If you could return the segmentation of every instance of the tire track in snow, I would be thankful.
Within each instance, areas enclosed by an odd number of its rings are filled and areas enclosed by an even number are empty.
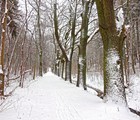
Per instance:
[[[82,119],[79,114],[76,110],[74,106],[71,104],[66,102],[65,100],[66,98],[65,99],[61,96],[63,95],[61,92],[61,91],[55,93],[56,95],[55,94],[57,106],[57,114],[59,119],[62,120],[82,120]]]

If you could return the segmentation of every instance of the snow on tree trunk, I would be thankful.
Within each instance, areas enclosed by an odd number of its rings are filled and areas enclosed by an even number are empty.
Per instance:
[[[3,96],[4,94],[4,76],[1,64],[0,67],[0,96]]]
[[[80,86],[78,85],[81,81],[84,89],[85,90],[87,89],[86,84],[86,66],[87,68],[86,61],[86,50],[88,38],[89,37],[88,34],[88,26],[90,14],[90,12],[89,12],[92,8],[93,3],[91,2],[90,4],[90,1],[84,1],[83,8],[82,18],[81,31],[81,35],[79,49],[79,54],[78,58],[79,56],[78,60],[79,58],[78,69],[78,75],[77,86]]]
[[[123,16],[124,13],[122,8],[121,7],[117,15],[118,20],[116,20],[116,22],[117,30],[121,32],[123,24],[124,24],[124,14]]]
[[[59,25],[58,21],[57,8],[57,3],[56,2],[58,1],[53,1],[55,2],[54,5],[54,26],[55,36],[57,43],[59,47],[66,62],[65,65],[65,80],[67,80],[69,73],[68,75],[67,70],[68,64],[67,66],[68,62],[67,64],[68,60],[68,57],[65,50],[63,45],[62,44],[60,39],[60,35],[58,31],[59,31],[59,29],[58,25]]]
[[[82,49],[84,50],[79,50],[81,51],[79,56],[79,60],[78,65],[79,63],[79,69],[78,67],[79,71],[78,69],[79,75],[78,79],[80,80],[78,80],[81,85],[83,86],[84,90],[86,90],[87,89],[86,84],[86,49]]]
[[[126,99],[124,84],[123,71],[122,57],[123,55],[123,45],[125,37],[125,29],[124,25],[123,12],[121,8],[118,14],[118,21],[116,21],[116,18],[114,10],[114,4],[113,0],[101,0],[103,1],[96,0],[96,4],[97,8],[99,23],[99,28],[101,35],[103,43],[104,51],[103,49],[104,55],[104,71],[103,69],[104,75],[104,100],[107,102],[111,101],[114,103],[125,105],[127,104]]]
[[[124,104],[126,103],[125,92],[124,85],[124,81],[122,69],[122,64],[120,55],[119,51],[118,51],[115,49],[112,48],[108,50],[106,54],[106,60],[105,58],[106,62],[105,69],[106,74],[105,78],[109,80],[105,82],[106,85],[105,89],[106,88],[105,92],[106,91],[104,99],[107,102],[115,102],[121,104],[123,103]]]

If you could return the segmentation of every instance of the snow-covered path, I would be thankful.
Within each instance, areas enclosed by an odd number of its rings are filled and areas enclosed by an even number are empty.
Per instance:
[[[42,78],[40,78],[35,82],[30,85],[30,86],[23,89],[19,88],[14,92],[13,99],[14,99],[18,100],[11,104],[12,108],[11,108],[0,113],[0,120],[95,120],[138,120],[140,119],[136,116],[131,114],[128,110],[118,107],[110,105],[103,103],[103,101],[96,96],[79,88],[77,88],[73,85],[67,82],[56,76],[50,72],[46,73]],[[12,102],[15,100],[11,100]]]

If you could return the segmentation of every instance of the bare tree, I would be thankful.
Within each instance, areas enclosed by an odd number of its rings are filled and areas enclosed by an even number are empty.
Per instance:
[[[81,82],[83,86],[84,90],[88,89],[86,87],[86,73],[87,75],[86,70],[87,70],[86,59],[86,49],[88,42],[88,37],[89,39],[88,32],[89,20],[90,18],[92,7],[94,3],[94,1],[84,1],[82,2],[83,6],[83,12],[81,16],[82,17],[81,32],[80,43],[79,48],[78,65],[78,76],[77,85],[78,87],[80,82]]]
[[[8,1],[7,0],[3,0],[1,6],[3,14],[3,17],[1,22],[2,26],[1,42],[1,47],[0,62],[0,72],[1,70],[0,75],[0,96],[3,96],[4,94],[4,51],[5,47],[6,33],[7,21],[8,7]]]
[[[123,21],[123,19],[120,27],[118,30],[117,25],[115,19],[115,15],[114,11],[113,0],[107,0],[109,1],[104,0],[100,1],[96,0],[97,9],[98,13],[99,23],[99,27],[102,38],[104,49],[104,70],[103,68],[104,74],[104,97],[105,101],[110,101],[110,100],[114,102],[120,103],[120,102],[126,105],[126,99],[124,85],[124,78],[122,61],[122,57],[123,53],[122,54],[123,45],[125,37],[125,29]],[[120,12],[122,13],[122,9]]]

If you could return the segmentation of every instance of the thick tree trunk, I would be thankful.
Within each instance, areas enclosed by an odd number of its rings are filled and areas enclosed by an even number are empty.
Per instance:
[[[107,101],[123,103],[125,104],[126,102],[125,90],[124,83],[123,66],[122,61],[122,49],[123,43],[119,42],[120,41],[119,38],[115,37],[118,38],[115,40],[114,40],[115,38],[110,39],[104,43],[104,100]]]
[[[122,61],[123,51],[122,53],[123,44],[125,36],[125,30],[124,26],[121,26],[121,30],[117,30],[117,27],[115,19],[115,15],[114,11],[113,0],[101,0],[103,1],[96,0],[97,9],[98,13],[99,23],[99,29],[102,37],[104,49],[104,58],[103,62],[104,70],[103,68],[104,76],[104,100],[107,102],[111,101],[111,102],[115,103],[119,103],[124,105],[128,104],[126,102],[126,99],[124,85],[123,66]]]

